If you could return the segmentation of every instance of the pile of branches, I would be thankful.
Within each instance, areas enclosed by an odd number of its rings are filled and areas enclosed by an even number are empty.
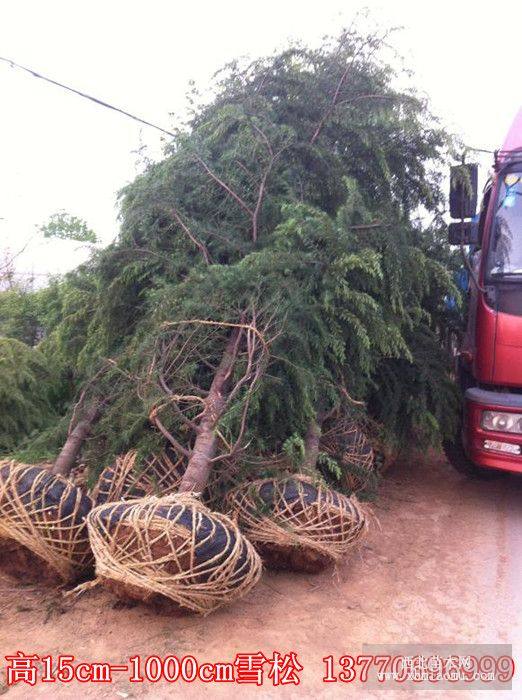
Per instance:
[[[440,339],[449,320],[443,298],[449,294],[458,298],[444,246],[440,173],[452,141],[430,112],[425,99],[412,88],[400,91],[396,68],[388,62],[390,37],[386,31],[362,31],[353,26],[316,48],[295,45],[281,53],[249,63],[233,62],[218,75],[212,99],[201,102],[165,149],[165,159],[151,164],[120,194],[122,228],[117,241],[39,296],[43,339],[38,347],[63,383],[56,391],[55,411],[63,413],[77,401],[80,388],[105,366],[99,394],[105,406],[83,451],[88,464],[108,464],[128,449],[139,449],[140,459],[164,449],[165,439],[185,459],[200,448],[205,430],[213,424],[200,412],[202,395],[191,391],[191,384],[209,392],[211,374],[218,371],[224,341],[233,343],[241,326],[269,327],[270,369],[259,373],[243,419],[240,415],[245,405],[242,387],[230,393],[231,399],[217,424],[219,448],[210,460],[242,449],[225,434],[229,428],[256,453],[278,453],[289,436],[305,437],[310,424],[352,398],[381,426],[388,442],[427,445],[453,430],[456,404]],[[63,440],[63,427],[32,440],[33,451],[47,452]],[[169,386],[170,375],[187,372],[183,387]],[[162,398],[152,395],[146,373],[152,372]],[[432,217],[426,225],[415,216],[420,207]]]
[[[399,90],[399,77],[389,61],[389,34],[350,28],[317,48],[298,46],[248,64],[232,63],[219,74],[213,97],[197,107],[166,148],[163,160],[150,164],[120,195],[121,231],[115,242],[46,291],[41,302],[44,339],[38,344],[56,379],[52,412],[62,417],[30,442],[33,452],[48,452],[66,436],[68,448],[56,461],[55,473],[66,474],[80,454],[95,474],[110,465],[96,492],[99,502],[122,498],[161,496],[173,490],[199,497],[222,490],[219,477],[240,478],[238,466],[284,454],[292,444],[291,471],[341,487],[347,494],[367,488],[375,475],[374,448],[360,428],[370,419],[384,443],[423,446],[449,436],[456,422],[457,403],[441,341],[447,321],[444,297],[457,295],[441,241],[444,230],[439,172],[452,141],[430,112],[426,100],[413,89]],[[133,449],[132,469],[115,459]],[[139,477],[154,464],[160,469],[155,477]],[[415,216],[421,208],[432,220],[426,225]],[[350,519],[350,508],[342,507],[339,519]]]

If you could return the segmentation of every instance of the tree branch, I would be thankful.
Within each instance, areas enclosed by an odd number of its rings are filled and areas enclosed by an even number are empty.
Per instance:
[[[158,408],[154,407],[149,414],[149,419],[160,431],[163,435],[174,448],[178,454],[181,454],[190,459],[191,454],[192,453],[179,443],[165,427],[162,423],[158,416]]]
[[[196,155],[196,159],[202,166],[209,176],[237,202],[243,210],[247,212],[251,218],[253,215],[253,211],[239,195],[213,172],[205,162],[200,156]]]
[[[319,122],[309,143],[313,145],[319,136],[325,124],[333,113],[337,105],[341,91],[351,70],[354,66],[356,60],[362,52],[365,47],[371,45],[375,36],[367,38],[365,42],[361,44],[352,57],[341,77],[334,93],[331,103],[329,107]],[[370,97],[369,95],[367,96],[357,96],[354,98],[354,102],[363,97]],[[375,51],[375,47],[374,50],[370,52],[370,57]]]
[[[212,263],[209,252],[205,244],[196,237],[182,219],[179,213],[175,207],[171,207],[170,210],[175,220],[184,232],[189,238],[197,247],[200,251],[203,257],[206,264],[209,265]]]

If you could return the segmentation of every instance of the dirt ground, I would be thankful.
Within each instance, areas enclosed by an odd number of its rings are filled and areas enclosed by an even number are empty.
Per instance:
[[[366,545],[345,562],[336,576],[330,571],[315,576],[265,572],[260,584],[245,599],[208,617],[167,617],[140,606],[122,609],[104,590],[95,589],[72,601],[42,587],[24,587],[0,576],[0,659],[19,650],[29,654],[73,654],[78,661],[108,661],[123,664],[133,655],[193,655],[201,662],[233,661],[237,652],[296,652],[302,666],[301,685],[273,688],[269,680],[262,687],[228,684],[181,683],[131,684],[126,673],[117,675],[112,685],[77,684],[0,687],[8,699],[40,697],[164,698],[179,694],[189,698],[214,697],[247,697],[266,698],[407,697],[413,694],[406,690],[371,690],[361,684],[323,683],[323,656],[361,653],[363,643],[513,643],[514,658],[522,659],[522,478],[509,476],[493,482],[469,481],[454,472],[441,456],[433,456],[393,468],[373,509],[381,527],[374,523]],[[510,691],[442,691],[442,697],[522,697],[522,689]],[[414,697],[433,697],[433,691],[419,691]]]

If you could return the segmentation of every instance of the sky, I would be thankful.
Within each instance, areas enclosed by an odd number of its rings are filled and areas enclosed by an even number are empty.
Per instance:
[[[317,45],[322,37],[350,24],[357,12],[367,7],[373,21],[384,27],[403,27],[394,34],[392,42],[414,74],[413,83],[429,97],[432,108],[445,126],[460,136],[468,146],[492,149],[499,147],[516,112],[522,105],[520,30],[522,23],[522,2],[514,0],[491,4],[461,0],[430,2],[397,0],[361,3],[338,0],[265,0],[261,3],[235,0],[180,2],[173,0],[74,0],[0,0],[0,54],[168,128],[173,124],[171,113],[183,115],[188,81],[193,80],[203,88],[211,85],[213,73],[228,61],[239,56],[260,56],[284,47],[293,38]],[[23,251],[15,260],[19,272],[33,274],[40,285],[50,275],[71,269],[87,257],[89,250],[76,243],[43,240],[37,229],[53,213],[62,209],[84,219],[105,244],[118,235],[117,192],[135,177],[141,166],[137,150],[144,146],[150,158],[161,158],[161,137],[157,132],[18,71],[0,62],[0,250]],[[478,158],[487,171],[491,156],[483,155]]]

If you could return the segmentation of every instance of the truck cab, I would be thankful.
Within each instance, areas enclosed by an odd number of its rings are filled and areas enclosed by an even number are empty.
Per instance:
[[[467,327],[456,357],[456,373],[463,395],[461,430],[454,443],[445,446],[448,458],[458,469],[482,474],[485,470],[502,470],[522,473],[522,108],[512,126],[501,150],[495,153],[493,172],[484,189],[478,220],[476,216],[478,166],[465,164],[451,168],[450,205],[451,216],[460,220],[450,224],[449,243],[472,247],[466,258],[470,281]]]

